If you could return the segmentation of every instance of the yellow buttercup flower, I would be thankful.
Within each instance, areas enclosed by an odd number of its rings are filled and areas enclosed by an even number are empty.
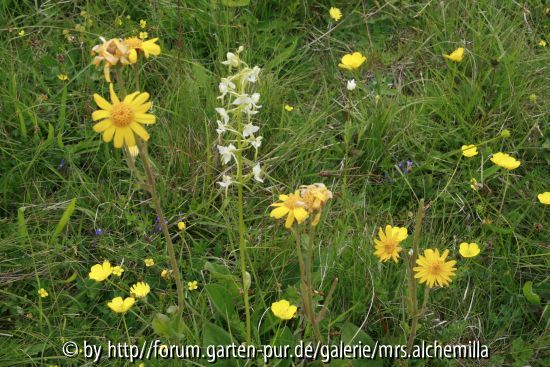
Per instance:
[[[309,216],[308,212],[305,208],[305,203],[300,195],[299,191],[296,189],[295,193],[288,195],[279,195],[280,202],[275,203],[270,206],[277,207],[271,211],[270,216],[277,219],[287,216],[285,223],[286,229],[291,228],[295,220],[300,224]]]
[[[107,82],[111,82],[110,75],[110,71],[111,67],[119,64],[124,65],[130,63],[130,48],[120,39],[113,39],[107,40],[100,36],[102,43],[97,45],[92,48],[92,55],[95,55],[92,64],[98,66],[102,62],[104,62],[104,77]]]
[[[461,149],[463,156],[468,157],[468,158],[471,157],[478,155],[477,147],[474,145],[462,145]]]
[[[69,77],[65,74],[59,74],[58,73],[57,78],[62,81],[66,81],[68,78]]]
[[[142,298],[146,297],[149,293],[150,291],[150,287],[147,283],[143,282],[139,282],[135,284],[130,288],[130,294],[131,294],[136,298]]]
[[[397,262],[401,251],[400,243],[405,240],[408,236],[407,229],[403,227],[393,227],[390,225],[386,225],[384,232],[380,226],[379,231],[379,239],[374,239],[375,245],[375,255],[379,258],[381,262],[387,262],[390,258]]]
[[[146,20],[141,19],[140,22],[140,28],[145,29],[147,25],[147,24]]]
[[[341,19],[342,15],[342,14],[339,8],[333,7],[332,6],[329,10],[329,13],[330,17],[336,21],[338,21]]]
[[[106,279],[112,274],[112,269],[111,265],[109,261],[105,260],[102,264],[97,264],[91,267],[91,270],[89,274],[89,278],[98,282],[104,281]]]
[[[142,126],[142,124],[155,124],[155,116],[151,114],[145,113],[151,108],[152,102],[147,102],[149,95],[147,92],[141,93],[137,91],[128,95],[121,101],[114,91],[113,85],[111,83],[109,87],[112,104],[108,102],[98,94],[94,94],[94,100],[101,109],[97,110],[92,113],[92,119],[95,121],[102,120],[93,126],[93,130],[99,133],[103,133],[103,141],[109,142],[114,139],[114,144],[115,148],[120,148],[124,145],[130,147],[136,145],[134,133],[146,142],[149,138],[149,134]]]
[[[342,62],[337,65],[341,68],[349,70],[353,70],[357,69],[366,61],[366,57],[364,56],[359,52],[355,52],[351,54],[347,54],[342,57],[341,61]]]
[[[177,223],[177,226],[180,231],[184,231],[186,229],[186,225],[185,222],[181,221]]]
[[[117,313],[125,313],[132,307],[135,302],[135,298],[131,297],[128,297],[124,299],[121,298],[123,297],[116,297],[106,304],[113,311]]]
[[[451,54],[444,54],[443,57],[454,62],[460,62],[463,60],[464,54],[464,50],[466,50],[462,47],[455,49]]]
[[[508,170],[512,170],[515,169],[520,166],[521,162],[520,161],[505,153],[499,152],[494,154],[493,155],[490,160],[495,164]]]
[[[539,201],[543,204],[548,205],[550,205],[550,192],[546,192],[539,194],[537,197]]]
[[[115,266],[113,267],[112,268],[112,274],[120,277],[124,271],[124,269],[120,266]]]
[[[152,258],[148,258],[144,260],[144,262],[146,266],[146,267],[150,267],[154,265],[155,263],[153,259]]]
[[[166,279],[170,279],[171,275],[171,271],[167,269],[163,269],[160,275],[161,275],[162,278]]]
[[[459,252],[463,258],[468,258],[477,256],[480,252],[480,250],[479,246],[475,243],[468,243],[464,242],[459,245]]]
[[[434,285],[447,286],[452,280],[451,278],[455,275],[456,267],[455,268],[456,261],[453,260],[449,261],[445,261],[448,255],[449,251],[445,250],[441,256],[439,250],[425,249],[424,255],[420,255],[416,262],[418,266],[413,268],[413,271],[416,272],[415,276],[421,284],[426,283],[431,289]]]
[[[288,301],[283,299],[277,302],[272,303],[271,308],[271,310],[275,316],[283,320],[287,320],[291,319],[295,315],[297,311],[297,307],[295,305],[291,305]]]
[[[291,112],[294,108],[294,107],[287,104],[285,104],[284,107],[285,110],[289,112]]]
[[[138,56],[138,52],[143,53],[146,59],[151,55],[158,56],[161,52],[161,47],[157,44],[158,38],[149,39],[145,41],[137,37],[131,37],[124,39],[123,44],[129,49],[129,53],[128,57],[130,62],[133,63],[137,62]],[[146,33],[145,31],[141,33]]]
[[[188,289],[191,291],[198,289],[198,281],[189,281],[188,284]]]
[[[48,297],[49,294],[48,293],[44,288],[40,288],[38,292],[38,295],[42,298]]]

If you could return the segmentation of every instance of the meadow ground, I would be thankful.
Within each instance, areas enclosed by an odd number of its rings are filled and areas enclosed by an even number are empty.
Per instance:
[[[550,6],[542,1],[421,1],[219,0],[127,2],[65,1],[40,2],[0,0],[0,366],[76,366],[91,362],[81,353],[73,358],[63,356],[62,346],[68,341],[106,346],[109,341],[137,344],[158,339],[165,344],[215,345],[241,343],[279,345],[318,340],[317,330],[325,343],[406,344],[412,333],[415,344],[437,340],[445,344],[464,344],[477,339],[491,350],[489,359],[411,359],[411,366],[548,366],[549,231],[548,208],[537,196],[549,190],[548,79]],[[160,55],[144,59],[141,50],[136,64],[141,90],[150,92],[156,124],[146,126],[152,170],[185,287],[185,308],[178,309],[177,280],[160,272],[173,268],[148,185],[139,181],[144,171],[144,150],[136,159],[136,171],[129,171],[130,155],[106,142],[93,129],[94,93],[107,97],[110,91],[100,66],[93,66],[91,51],[101,37],[112,38],[136,36],[159,37]],[[240,153],[221,155],[217,145],[228,145],[217,133],[220,79],[236,71],[221,63],[242,44],[241,60],[262,67],[256,82],[248,84],[260,94],[258,113],[251,117],[263,139],[260,147],[242,154],[261,165],[263,183],[252,180],[222,189],[223,175],[234,175]],[[278,196],[312,183],[324,183],[334,196],[321,202],[322,217],[313,237],[310,220],[318,213],[309,207],[309,218],[289,229],[269,215]],[[427,287],[410,280],[409,260],[432,248],[448,249],[457,269],[449,285],[432,287],[423,313],[418,314]],[[381,262],[374,252],[379,228],[388,224],[408,229],[398,261]],[[116,296],[128,297],[130,285],[143,280],[151,287],[148,297],[137,300],[126,314],[115,313],[106,305]],[[100,365],[209,365],[203,358],[181,361],[106,359]],[[102,282],[89,279],[90,268],[107,260],[125,271]],[[112,72],[117,92],[136,87],[132,64]],[[404,360],[333,360],[332,366],[406,365]],[[345,54],[358,51],[366,57],[365,63],[350,71],[338,66]],[[510,171],[491,162],[495,152],[505,152],[522,162]],[[291,319],[280,321],[269,307],[284,298],[299,310],[284,310]],[[465,258],[458,252],[462,242],[479,244],[479,255]],[[426,207],[418,242],[413,234],[421,198]],[[466,158],[460,146],[475,143],[479,154]],[[299,365],[305,361],[273,360],[268,366]],[[311,271],[302,275],[300,257],[311,258]],[[442,57],[463,46],[462,61]],[[218,365],[245,365],[245,360],[219,360]],[[331,5],[343,12],[338,22],[329,15]],[[324,316],[316,327],[310,309]],[[248,309],[245,305],[243,287],[248,289]],[[264,365],[259,357],[248,365]],[[346,88],[352,78],[356,88]]]

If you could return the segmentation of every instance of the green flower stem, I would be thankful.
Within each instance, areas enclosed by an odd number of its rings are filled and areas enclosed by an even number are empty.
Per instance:
[[[123,313],[122,317],[125,330],[128,342],[128,345],[130,345],[132,344],[131,341],[127,325],[125,318],[125,316]]]
[[[183,284],[178,266],[176,255],[168,227],[166,223],[165,219],[156,190],[156,182],[151,167],[147,150],[146,145],[138,139],[139,150],[142,156],[142,161],[147,181],[148,187],[157,215],[159,218],[160,223],[166,242],[169,257],[176,285],[178,301],[178,314],[180,318],[185,307],[184,292]]]

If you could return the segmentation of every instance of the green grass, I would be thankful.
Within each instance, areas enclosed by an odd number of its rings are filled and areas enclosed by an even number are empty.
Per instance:
[[[144,2],[25,2],[2,0],[0,4],[0,270],[0,366],[83,365],[84,358],[63,358],[60,346],[67,340],[100,344],[127,340],[121,318],[104,306],[112,297],[124,294],[112,286],[87,279],[90,266],[105,259],[124,264],[125,274],[117,284],[124,288],[142,279],[153,287],[147,305],[141,304],[126,316],[131,337],[138,344],[158,338],[151,326],[153,315],[176,303],[175,287],[158,276],[168,265],[163,237],[157,230],[149,196],[130,174],[122,152],[103,142],[92,130],[93,93],[109,93],[101,72],[91,65],[90,51],[100,35],[110,38],[136,35],[140,19],[147,19],[149,37],[159,37],[163,54],[140,65],[142,89],[151,93],[158,123],[150,127],[150,150],[157,173],[159,195],[179,252],[184,281],[199,280],[200,290],[187,293],[186,326],[190,329],[183,343],[203,345],[244,340],[242,297],[229,279],[240,276],[236,204],[216,188],[223,171],[216,147],[215,125],[219,77],[225,76],[224,54],[244,44],[243,60],[262,67],[260,86],[262,108],[258,120],[264,140],[259,155],[268,178],[245,191],[245,201],[254,343],[270,344],[276,319],[265,309],[282,297],[298,304],[299,274],[292,239],[279,221],[269,219],[269,204],[304,183],[323,182],[335,193],[318,232],[314,276],[316,289],[326,294],[334,277],[340,280],[322,330],[336,341],[360,325],[370,338],[386,344],[405,344],[406,331],[404,263],[379,263],[373,253],[373,240],[379,226],[389,223],[413,229],[419,198],[428,204],[421,247],[449,248],[459,270],[450,287],[433,290],[417,339],[455,344],[477,339],[491,348],[489,361],[416,360],[411,365],[447,366],[480,365],[544,366],[548,364],[549,232],[548,209],[537,200],[537,194],[550,190],[548,122],[548,49],[538,45],[540,38],[550,42],[548,4],[538,1],[387,1],[254,1],[246,7],[227,7],[208,0]],[[509,187],[505,190],[506,175],[488,160],[490,153],[509,152],[523,163],[508,175]],[[337,68],[342,54],[360,50],[368,60],[355,74]],[[462,259],[457,251],[460,242],[477,242],[483,250],[475,259]],[[310,340],[309,330],[303,336],[300,318],[286,323],[285,336]],[[462,46],[467,49],[463,63],[450,63],[440,56]],[[483,143],[476,158],[460,158],[460,145]],[[541,304],[531,304],[521,289],[530,280]],[[335,25],[328,16],[329,6],[339,6],[345,16]],[[77,204],[66,226],[58,223],[72,199]],[[413,161],[411,173],[399,174],[398,162]],[[178,234],[175,224],[182,219],[189,225],[185,234]],[[359,82],[351,94],[344,86],[351,77]],[[472,176],[484,185],[478,192],[469,187]],[[125,365],[125,360],[104,360],[101,365]],[[153,257],[157,265],[146,269],[142,259]],[[50,297],[38,299],[38,288],[47,288]],[[228,320],[219,310],[220,303],[232,311]],[[67,83],[56,79],[60,72],[69,75]],[[511,138],[498,138],[505,128],[511,132]],[[149,361],[150,365],[166,365],[167,361]],[[283,109],[285,103],[295,107],[291,113]],[[372,364],[357,360],[354,367]]]

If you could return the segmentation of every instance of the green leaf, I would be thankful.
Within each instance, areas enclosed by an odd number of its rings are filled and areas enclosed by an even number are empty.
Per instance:
[[[341,335],[342,340],[345,344],[354,345],[358,344],[359,341],[363,343],[363,345],[369,345],[372,349],[375,345],[375,341],[364,331],[352,323],[346,322],[343,326],[341,330]],[[364,366],[367,367],[383,366],[382,360],[377,357],[373,360],[366,361],[364,360],[353,360],[351,364],[355,367],[360,367]]]
[[[230,334],[225,330],[218,326],[214,324],[209,322],[205,322],[203,326],[203,348],[207,348],[211,346],[210,348],[215,348],[218,346],[222,346],[229,345],[234,343]],[[237,361],[233,359],[221,359],[214,363],[210,363],[207,365],[222,366],[238,366]]]
[[[169,316],[161,313],[157,313],[154,318],[151,325],[152,325],[154,331],[160,336],[168,339],[174,341],[179,340],[183,340],[184,336],[183,332],[185,327],[184,322],[180,316],[176,313]]]
[[[236,315],[235,306],[234,308],[235,302],[231,294],[226,288],[219,284],[211,283],[204,286],[206,290],[215,310],[225,319],[231,319],[232,315]]]
[[[220,3],[225,6],[232,7],[239,7],[248,6],[250,2],[250,0],[220,0]]]
[[[533,291],[533,281],[529,281],[524,284],[523,289],[523,294],[529,303],[536,305],[540,305],[541,303],[540,296]]]
[[[76,198],[73,198],[65,210],[50,240],[50,244],[54,243],[57,238],[61,233],[69,221],[71,216],[74,211],[76,207]]]
[[[28,237],[28,232],[24,215],[24,208],[19,208],[18,211],[18,230],[21,241],[25,241]]]

